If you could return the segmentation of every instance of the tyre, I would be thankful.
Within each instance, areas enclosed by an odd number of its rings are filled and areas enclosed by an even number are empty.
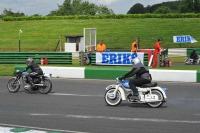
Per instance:
[[[185,64],[188,65],[190,64],[190,59],[187,58],[185,61]]]
[[[39,92],[42,94],[48,94],[52,89],[52,84],[51,80],[47,79],[44,79],[40,82],[44,84],[44,86],[39,87]]]
[[[163,101],[164,98],[163,97],[162,93],[158,90],[152,90],[151,92],[152,94],[157,96],[158,98],[158,100]],[[165,102],[155,102],[151,103],[147,103],[148,105],[149,106],[155,108],[159,108],[157,107],[163,106],[161,105]]]
[[[118,91],[116,92],[116,96],[113,96],[113,92],[115,91],[115,88],[110,88],[112,89],[107,90],[104,97],[106,103],[110,106],[115,106],[119,105],[122,101],[121,97],[121,93]]]
[[[7,89],[10,91],[8,92],[15,93],[20,89],[20,81],[18,79],[14,78],[13,78],[9,80],[7,84]]]

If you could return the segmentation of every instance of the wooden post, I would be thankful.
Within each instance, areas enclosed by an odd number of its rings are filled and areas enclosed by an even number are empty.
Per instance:
[[[60,52],[62,52],[62,35],[60,35]]]

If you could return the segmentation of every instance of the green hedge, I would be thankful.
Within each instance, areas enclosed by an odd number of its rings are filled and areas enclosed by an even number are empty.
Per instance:
[[[184,14],[127,14],[109,15],[97,15],[93,16],[89,15],[78,15],[60,16],[34,16],[16,17],[12,17],[8,16],[3,18],[4,21],[19,21],[36,20],[62,20],[79,19],[124,19],[141,18],[200,18],[200,13],[197,14],[193,13],[188,13]]]

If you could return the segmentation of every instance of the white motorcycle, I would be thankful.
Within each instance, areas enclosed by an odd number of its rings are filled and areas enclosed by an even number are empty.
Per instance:
[[[145,84],[139,87],[135,87],[138,89],[139,95],[140,100],[134,100],[134,101],[130,99],[131,93],[132,95],[132,90],[130,89],[129,82],[128,80],[119,80],[117,77],[116,82],[116,84],[110,85],[105,89],[107,90],[104,97],[106,103],[110,106],[115,106],[119,105],[122,101],[123,100],[127,100],[129,103],[134,104],[146,104],[150,106],[150,107],[157,108],[163,105],[163,103],[167,101],[167,96],[166,92],[167,90],[166,88],[162,88],[158,86],[157,87],[157,83],[153,83]]]
[[[185,57],[185,60],[184,61],[186,65],[195,64],[200,64],[200,56],[198,54],[198,58],[197,58],[195,63],[193,63],[193,59],[189,58],[190,57]]]

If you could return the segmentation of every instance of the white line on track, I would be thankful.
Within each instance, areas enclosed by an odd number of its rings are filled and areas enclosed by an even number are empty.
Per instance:
[[[62,132],[69,133],[87,133],[89,132],[85,132],[73,131],[67,130],[53,129],[44,128],[38,127],[25,126],[19,125],[6,124],[0,123],[0,126],[14,127],[27,128],[38,130],[52,131]]]
[[[31,113],[28,115],[39,116],[44,116],[59,115],[63,117],[70,118],[85,119],[102,119],[113,120],[128,121],[134,121],[149,122],[156,122],[171,123],[181,123],[196,124],[200,124],[200,121],[196,121],[182,120],[175,120],[159,119],[150,119],[146,118],[148,119],[144,118],[131,118],[115,117],[100,116],[96,116],[80,115],[67,115],[63,116],[60,114],[37,114]],[[199,114],[194,114],[197,115]]]
[[[89,97],[103,97],[103,95],[85,95],[77,94],[73,94],[59,93],[49,93],[49,95],[53,95],[62,96],[76,96]]]
[[[135,121],[150,122],[157,122],[172,123],[181,123],[196,124],[200,124],[200,121],[196,121],[180,120],[175,120],[159,119],[153,119],[137,118],[126,118],[114,117],[98,116],[90,116],[74,115],[66,115],[65,117],[71,118],[75,118],[90,119],[105,119],[114,120],[129,121]]]

